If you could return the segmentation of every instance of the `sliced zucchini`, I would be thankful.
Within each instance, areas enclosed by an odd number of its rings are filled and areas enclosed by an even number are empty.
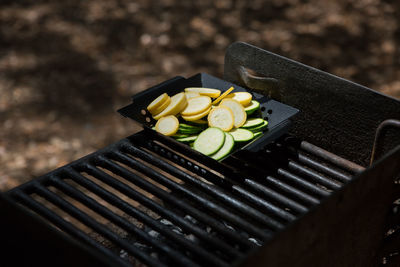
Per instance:
[[[234,116],[230,108],[223,106],[218,106],[220,107],[213,108],[210,112],[208,116],[208,118],[209,126],[214,127],[216,127],[222,129],[223,131],[227,131],[231,130],[234,125]]]
[[[242,125],[242,128],[253,128],[258,126],[264,123],[264,120],[260,118],[250,118],[252,119],[247,119],[244,125]]]
[[[208,124],[208,121],[206,120],[198,119],[200,120],[192,121],[189,123],[196,125],[194,126],[198,126],[203,127]]]
[[[170,136],[173,137],[175,139],[185,138],[191,136],[188,134],[181,134],[177,133],[177,134]]]
[[[223,99],[220,105],[220,106],[224,106],[229,108],[232,111],[234,119],[234,127],[238,128],[242,126],[246,121],[247,117],[247,115],[243,107],[240,103],[233,99],[226,98],[224,99]]]
[[[253,132],[257,132],[262,131],[266,129],[268,125],[268,121],[263,120],[263,124],[259,125],[255,127],[249,128],[247,129]]]
[[[202,113],[190,116],[183,116],[182,114],[182,118],[187,121],[197,121],[201,119],[206,116],[207,116],[211,109],[211,107]]]
[[[234,90],[234,87],[231,87],[228,89],[215,100],[212,103],[212,105],[216,105],[223,99],[231,92]]]
[[[221,92],[220,90],[216,89],[209,88],[195,87],[191,87],[189,88],[185,88],[185,92],[196,92],[200,94],[201,95],[210,96],[208,97],[216,98],[220,96]]]
[[[233,99],[237,101],[244,106],[248,106],[250,103],[252,99],[252,95],[250,93],[246,92],[236,92],[226,96],[229,98]]]
[[[155,99],[147,106],[147,110],[152,114],[157,114],[153,112],[159,107],[166,101],[170,98],[167,94],[168,93],[163,93]]]
[[[183,123],[180,123],[179,128],[183,129],[196,130],[201,130],[202,128],[198,126],[191,125]]]
[[[235,142],[245,142],[250,140],[253,139],[254,135],[253,132],[250,131],[246,129],[238,128],[229,132],[233,137]]]
[[[254,135],[253,139],[257,139],[259,137],[263,135],[263,133],[261,132],[255,132]]]
[[[177,140],[177,141],[185,143],[189,143],[194,141],[196,140],[198,136],[196,135],[192,136],[190,136],[182,138],[175,139]]]
[[[212,127],[210,127],[200,133],[194,143],[193,148],[201,153],[205,155],[211,155],[215,153],[223,146],[225,139],[225,135],[223,131],[218,128]]]
[[[211,105],[211,98],[207,96],[198,96],[200,97],[195,97],[188,99],[188,104],[187,106],[181,113],[182,116],[190,116],[198,114],[203,112],[207,110]]]
[[[178,131],[178,133],[183,134],[196,134],[202,131],[202,129],[198,128],[200,129],[189,129],[179,128]]]
[[[177,118],[173,115],[169,115],[164,117],[163,117],[157,121],[156,126],[155,124],[156,130],[156,131],[167,136],[170,136],[175,134],[178,130],[179,126],[179,122]]]
[[[258,101],[254,100],[253,99],[249,105],[245,107],[245,113],[246,111],[247,115],[250,115],[254,113],[254,112],[260,108],[260,103]]]
[[[171,97],[171,102],[166,109],[165,109],[160,113],[156,115],[153,116],[153,117],[156,121],[165,116],[171,115],[175,115],[182,111],[182,110],[186,108],[187,104],[187,100],[185,94],[183,93],[179,93]]]
[[[214,154],[210,157],[216,160],[219,160],[223,158],[229,154],[232,150],[235,144],[234,139],[231,134],[227,133],[225,133],[225,140],[223,146]]]

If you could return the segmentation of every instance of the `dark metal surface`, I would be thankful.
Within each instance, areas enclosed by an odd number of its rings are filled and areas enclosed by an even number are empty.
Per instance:
[[[182,92],[188,87],[196,87],[217,88],[223,92],[233,86],[236,91],[248,91],[253,95],[253,99],[260,102],[260,108],[258,116],[268,121],[268,127],[263,136],[245,145],[242,149],[254,151],[258,150],[271,141],[288,132],[291,124],[289,119],[296,115],[300,111],[296,109],[253,91],[248,90],[235,84],[225,81],[204,73],[201,73],[188,78],[177,77],[156,86],[143,91],[133,96],[132,99],[133,103],[119,110],[122,115],[130,118],[148,127],[154,126],[155,122],[152,117],[147,111],[146,107],[150,103],[157,97],[163,93],[167,93],[171,96],[177,93]],[[172,143],[176,141],[171,138]]]
[[[266,262],[270,266],[379,266],[381,262],[380,247],[387,230],[385,221],[388,214],[395,195],[394,177],[400,174],[400,146],[358,175],[342,189],[334,193],[311,212],[279,234],[266,246],[257,251],[241,265],[246,266],[265,266]],[[399,245],[399,238],[397,238],[395,244]],[[398,261],[393,266],[400,266]]]
[[[232,44],[227,50],[225,58],[224,73],[224,79],[240,85],[244,85],[240,73],[240,68],[250,69],[265,77],[277,80],[282,85],[280,88],[281,102],[297,108],[302,111],[296,118],[292,132],[301,139],[306,140],[333,153],[365,166],[369,165],[370,153],[374,138],[375,130],[381,122],[387,119],[400,119],[400,101],[386,96],[370,89],[335,76],[245,43],[236,42]],[[383,153],[387,152],[400,142],[400,135],[390,135],[390,137]],[[269,90],[266,90],[265,95],[269,95]]]
[[[188,266],[222,266],[233,265],[243,260],[251,251],[269,240],[321,202],[327,196],[342,186],[341,182],[333,177],[323,176],[314,168],[307,168],[307,174],[303,175],[306,169],[297,160],[300,152],[282,137],[279,142],[274,142],[267,146],[267,150],[256,153],[247,151],[249,158],[241,159],[239,154],[231,159],[232,163],[237,161],[241,164],[218,163],[184,145],[177,146],[167,138],[153,131],[148,129],[54,171],[40,178],[9,191],[7,194],[22,205],[34,211],[70,236],[101,251],[123,265],[128,264],[124,259],[122,263],[118,253],[121,249],[136,259],[151,266],[175,265]],[[55,211],[36,199],[35,195],[45,199],[89,228],[94,232],[113,243],[114,253],[107,249],[65,219]],[[110,223],[126,231],[132,239],[126,238],[82,209],[81,204],[100,215]],[[152,212],[162,216],[158,220],[124,200],[123,196],[128,197]],[[117,214],[107,204],[114,206],[141,223],[144,227],[134,224],[125,217]],[[172,229],[161,223],[160,219],[169,221],[176,229]],[[117,191],[118,195],[97,183],[101,182]],[[318,185],[322,180],[333,188],[329,189]],[[156,238],[149,233],[154,231],[164,238]],[[87,193],[89,192],[102,199],[100,202]],[[156,201],[144,193],[144,191],[160,200]],[[344,170],[340,171],[347,177],[352,176]],[[334,170],[328,163],[324,162],[325,167]],[[257,162],[270,162],[266,165],[258,165]],[[319,159],[313,159],[318,163],[323,164]],[[242,169],[241,163],[248,166]],[[188,221],[187,215],[194,219]],[[212,166],[207,166],[210,161]]]
[[[113,254],[108,250],[104,248],[94,249],[63,234],[49,227],[48,223],[33,214],[17,204],[5,194],[0,193],[0,225],[1,247],[0,253],[1,257],[1,266],[19,266],[23,267],[34,266],[54,266],[55,262],[59,266],[126,266],[123,260],[110,257]],[[74,228],[74,233],[80,234],[90,242],[94,242],[91,238]],[[51,217],[56,220],[58,215],[52,213]],[[34,201],[29,204],[35,205]]]

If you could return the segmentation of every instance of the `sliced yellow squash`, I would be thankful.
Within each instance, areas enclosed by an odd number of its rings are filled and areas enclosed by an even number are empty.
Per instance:
[[[167,136],[171,136],[175,134],[178,131],[179,127],[179,122],[177,118],[173,115],[170,115],[163,117],[158,120],[155,126],[155,130],[158,132]]]
[[[164,103],[160,105],[162,106],[160,106],[152,112],[149,112],[153,115],[155,115],[160,113],[165,109],[166,109],[171,102],[171,98],[168,96],[167,100],[163,102]]]
[[[236,92],[227,96],[226,98],[230,98],[235,100],[241,104],[243,106],[248,106],[250,103],[252,99],[252,95],[250,93],[246,92]]]
[[[232,98],[227,98],[223,99],[220,105],[220,106],[224,106],[228,108],[232,111],[234,119],[234,127],[237,128],[241,127],[246,121],[247,117],[247,115],[245,111],[243,106],[237,101]]]
[[[163,93],[154,100],[147,106],[147,110],[152,114],[157,114],[155,113],[154,113],[156,109],[160,107],[168,98],[171,98],[165,93]]]
[[[211,105],[211,98],[207,96],[198,96],[200,97],[196,97],[188,99],[188,104],[187,106],[181,113],[182,116],[189,116],[198,114],[203,112],[207,110]]]
[[[224,131],[229,131],[233,128],[234,124],[234,115],[232,111],[228,107],[222,106],[218,106],[220,107],[213,108],[208,115],[208,122],[210,127],[215,127],[219,128]]]
[[[215,100],[212,103],[212,105],[216,105],[223,99],[231,92],[234,90],[234,87],[231,87],[222,94]]]
[[[200,94],[201,95],[210,96],[208,97],[216,98],[220,96],[221,92],[221,91],[217,89],[207,88],[195,87],[191,87],[189,88],[185,88],[185,92],[196,92]]]
[[[187,104],[187,100],[185,94],[183,93],[179,93],[171,97],[171,102],[162,112],[152,117],[156,120],[158,120],[163,117],[169,115],[175,115],[182,111],[182,110],[186,108]]]
[[[191,98],[200,96],[200,94],[196,92],[185,92],[186,98],[189,100]]]
[[[191,121],[193,122],[199,120],[204,117],[207,116],[211,109],[211,108],[210,106],[207,110],[202,113],[196,114],[197,115],[187,116],[183,116],[182,114],[182,118],[187,121]]]

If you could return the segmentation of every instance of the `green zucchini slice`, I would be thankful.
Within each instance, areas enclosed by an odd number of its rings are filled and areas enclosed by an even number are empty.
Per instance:
[[[229,132],[233,137],[235,142],[245,142],[250,140],[253,139],[254,135],[252,132],[246,129],[237,128]]]
[[[176,140],[180,142],[187,143],[188,143],[192,142],[196,140],[198,136],[196,135],[194,136],[190,136],[182,138],[177,138]]]
[[[225,132],[225,140],[223,146],[214,154],[210,157],[216,160],[219,160],[223,158],[229,154],[232,150],[234,146],[235,142],[234,139],[231,134]]]
[[[242,128],[253,128],[258,126],[264,123],[264,120],[260,118],[250,118],[252,119],[247,119],[247,120],[243,126],[240,127]]]
[[[252,100],[249,106],[245,107],[245,112],[248,114],[246,115],[250,115],[260,108],[260,103],[258,101]]]
[[[225,139],[225,135],[223,131],[218,128],[212,127],[210,127],[205,130],[199,134],[199,135],[194,143],[193,148],[201,153],[205,155],[211,155],[215,153],[223,146]]]
[[[257,132],[262,131],[267,128],[268,124],[268,121],[265,121],[264,119],[263,124],[259,125],[255,127],[249,128],[247,129],[253,132]]]

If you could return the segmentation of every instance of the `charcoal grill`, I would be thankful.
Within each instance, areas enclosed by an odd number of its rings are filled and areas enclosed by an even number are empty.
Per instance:
[[[397,128],[400,117],[400,102],[361,86],[244,43],[233,43],[226,52],[224,80],[273,98],[302,111],[294,120],[290,132],[274,137],[257,150],[241,150],[219,163],[147,128],[94,153],[2,194],[0,199],[1,211],[8,214],[2,218],[0,230],[7,248],[5,258],[27,266],[33,262],[44,264],[96,266],[128,266],[141,263],[152,266],[176,265],[193,266],[265,266],[375,266],[381,262],[397,264],[398,230],[399,218],[396,199],[400,197],[397,182],[400,172],[400,136]],[[28,256],[14,258],[15,251]],[[372,146],[374,150],[373,162],[370,166]]]

